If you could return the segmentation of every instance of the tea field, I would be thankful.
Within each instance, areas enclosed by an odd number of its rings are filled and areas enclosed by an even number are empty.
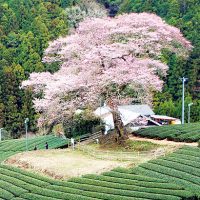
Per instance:
[[[160,139],[166,139],[175,141],[180,142],[196,142],[200,140],[200,123],[190,123],[192,124],[176,125],[172,125],[157,127],[152,127],[138,130],[133,134],[135,135],[143,137],[153,138]]]
[[[123,168],[117,168],[114,170],[97,175],[92,174],[84,176],[80,178],[73,178],[68,181],[61,181],[48,178],[13,167],[5,165],[0,165],[0,198],[7,200],[20,200],[24,199],[33,200],[59,200],[63,199],[70,200],[95,200],[99,199],[110,200],[146,200],[150,199],[163,200],[195,200],[200,199],[200,148],[184,147],[175,152],[164,157],[150,161],[150,162],[143,164],[136,168],[127,169]]]
[[[187,190],[192,192],[197,195],[199,200],[200,198],[200,148],[184,147],[165,157],[162,157],[158,159],[156,159],[144,164],[142,164],[138,167],[134,169],[133,169],[131,173],[135,174],[142,175],[154,178],[155,177],[165,180],[171,183],[177,184],[182,186]]]
[[[37,145],[37,149],[45,149],[45,143],[47,142],[49,146],[49,149],[53,149],[61,147],[68,144],[68,140],[57,137],[56,137],[53,135],[47,135],[45,136],[41,136],[33,138],[29,138],[28,141],[28,149],[29,151],[34,149],[35,145]],[[1,142],[0,143],[0,161],[2,161],[6,159],[6,158],[10,156],[21,152],[26,151],[26,140],[24,139],[14,139],[12,140],[5,140]]]

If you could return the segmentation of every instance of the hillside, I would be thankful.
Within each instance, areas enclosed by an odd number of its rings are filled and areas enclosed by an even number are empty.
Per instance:
[[[190,58],[186,61],[179,57],[177,57],[170,53],[166,52],[166,54],[163,58],[170,68],[168,74],[167,79],[165,79],[165,86],[163,92],[158,94],[155,98],[154,103],[154,108],[157,113],[176,117],[181,118],[181,100],[182,90],[181,83],[179,78],[184,76],[189,78],[188,83],[186,83],[186,96],[187,96],[185,105],[186,107],[186,117],[188,111],[187,104],[191,102],[195,102],[194,107],[191,112],[193,122],[200,120],[200,103],[199,99],[200,91],[200,46],[200,34],[199,36],[200,28],[200,15],[199,17],[200,9],[200,2],[197,0],[185,0],[181,1],[177,0],[165,0],[167,1],[160,0],[152,1],[146,0],[142,1],[138,0],[97,0],[101,3],[106,6],[105,7],[109,9],[111,17],[121,13],[142,12],[146,12],[155,13],[163,18],[168,23],[179,28],[183,33],[185,37],[191,41],[194,47],[192,54],[191,52]]]
[[[7,200],[27,199],[34,200],[34,199],[49,200],[63,199],[70,200],[89,200],[96,199],[119,200],[132,200],[130,199],[139,200],[149,199],[162,200],[197,200],[200,196],[199,191],[200,187],[199,166],[199,160],[200,152],[198,148],[185,147],[180,149],[174,153],[160,159],[156,159],[132,169],[118,168],[112,171],[102,173],[101,175],[86,175],[80,178],[74,178],[67,181],[60,181],[51,179],[15,168],[5,165],[0,165],[0,198]]]
[[[24,132],[24,122],[25,118],[29,117],[29,131],[37,131],[36,123],[38,116],[33,108],[31,88],[25,91],[20,88],[22,81],[28,78],[29,74],[33,72],[41,72],[45,71],[54,72],[59,69],[59,63],[49,64],[45,64],[42,60],[44,49],[47,48],[49,41],[68,34],[70,30],[76,27],[78,23],[88,16],[105,16],[106,12],[103,6],[99,6],[96,2],[85,0],[55,0],[48,1],[44,0],[0,0],[0,127],[4,127],[10,133],[12,137],[17,138]]]
[[[94,1],[90,0],[58,0],[54,1],[38,0],[1,0],[0,3],[0,127],[4,127],[10,133],[12,137],[17,138],[24,132],[24,120],[27,116],[30,120],[29,129],[34,132],[37,131],[36,122],[39,116],[34,110],[32,101],[33,97],[31,89],[23,90],[19,87],[22,81],[28,78],[30,73],[48,71],[52,73],[59,69],[59,62],[49,64],[42,62],[43,54],[48,45],[48,42],[68,33],[72,30],[78,27],[78,23],[88,16],[102,17],[106,15],[106,11],[98,4]],[[160,0],[156,1],[120,0],[98,0],[106,9],[110,10],[110,16],[114,16],[121,13],[140,12],[153,12],[160,16],[170,24],[180,28],[186,38],[191,41],[194,47],[191,55],[189,59],[185,60],[167,51],[163,53],[162,61],[170,66],[167,78],[164,78],[165,84],[163,93],[157,93],[154,99],[154,109],[156,113],[169,115],[180,118],[181,112],[181,84],[178,78],[185,76],[189,78],[186,88],[186,111],[185,116],[187,116],[187,103],[194,102],[191,111],[191,121],[200,121],[199,78],[200,74],[199,67],[199,60],[200,54],[199,45],[199,20],[200,5],[198,0],[171,1],[171,0],[164,1]],[[39,98],[43,95],[39,93]]]

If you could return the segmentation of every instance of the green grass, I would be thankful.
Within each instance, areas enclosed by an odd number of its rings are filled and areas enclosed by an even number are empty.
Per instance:
[[[120,145],[114,142],[115,143],[109,144],[96,144],[92,143],[87,147],[91,147],[96,150],[102,150],[106,151],[107,150],[115,152],[118,151],[132,152],[145,151],[149,151],[157,148],[161,146],[160,145],[152,143],[153,142],[143,141],[139,141],[127,140],[125,143]]]
[[[153,142],[143,141],[138,141],[128,140],[127,143],[127,147],[129,148],[126,148],[134,151],[149,151],[159,147],[160,145],[152,143]]]
[[[190,123],[192,124],[176,125],[171,125],[159,127],[152,127],[144,129],[139,130],[134,133],[136,135],[144,137],[160,139],[166,139],[181,142],[196,142],[200,140],[200,123]]]

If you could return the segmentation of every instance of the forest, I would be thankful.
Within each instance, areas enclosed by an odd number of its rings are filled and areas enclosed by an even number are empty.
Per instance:
[[[32,101],[33,97],[31,89],[25,90],[21,88],[21,82],[27,79],[32,72],[43,72],[48,71],[52,73],[59,69],[59,63],[47,64],[42,61],[44,51],[48,46],[48,42],[53,40],[63,35],[67,35],[72,28],[76,28],[78,22],[87,15],[89,11],[83,6],[79,9],[76,5],[83,5],[81,0],[7,0],[0,0],[0,127],[3,127],[11,133],[14,138],[19,137],[24,131],[24,120],[27,116],[30,120],[30,130],[34,132],[37,130],[36,122],[40,114],[35,112]],[[191,121],[194,122],[200,120],[200,60],[200,0],[107,0],[97,0],[109,10],[109,15],[113,17],[118,14],[136,12],[152,12],[163,18],[168,23],[179,28],[187,39],[191,41],[194,47],[190,57],[186,60],[166,50],[163,52],[162,61],[169,65],[168,77],[164,78],[165,83],[163,91],[155,94],[153,103],[154,111],[158,114],[164,114],[180,118],[181,116],[181,96],[182,87],[180,78],[184,76],[188,78],[186,85],[186,98],[185,105],[187,118],[187,104],[193,102],[194,104],[191,110]],[[97,11],[95,15],[104,15],[104,11]],[[76,13],[85,10],[84,14],[77,16]]]

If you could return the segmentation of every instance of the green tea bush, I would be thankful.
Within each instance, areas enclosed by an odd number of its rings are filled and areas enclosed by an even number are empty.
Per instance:
[[[46,136],[41,136],[33,138],[28,139],[28,150],[30,151],[34,149],[35,145],[37,145],[37,148],[40,149],[45,149],[45,143],[47,142],[49,146],[49,149],[53,149],[65,146],[68,142],[68,139],[64,139],[56,137],[53,135],[48,135]],[[26,143],[25,139],[15,139],[11,140],[8,140],[0,142],[0,161],[2,161],[9,157],[10,156],[26,150]]]
[[[132,169],[116,168],[109,172],[105,172],[100,175],[89,174],[79,178],[72,178],[68,181],[63,181],[55,180],[32,173],[7,165],[0,165],[0,199],[9,200],[20,200],[24,199],[29,200],[77,200],[96,200],[100,199],[105,200],[172,200],[195,200],[200,199],[200,150],[199,148],[183,147],[175,152],[164,157],[150,161]],[[56,139],[55,143],[61,142]]]
[[[189,161],[185,159],[182,159],[177,156],[167,156],[169,157],[165,157],[162,159],[176,163],[178,163],[182,165],[182,164],[185,165],[197,168],[198,169],[200,165],[200,162],[189,160]]]
[[[98,186],[103,187],[116,189],[123,190],[128,190],[138,192],[136,191],[141,192],[151,193],[158,194],[169,195],[186,197],[190,197],[192,194],[188,191],[178,190],[174,190],[163,188],[153,188],[153,186],[150,188],[146,186],[129,185],[129,182],[126,183],[126,184],[106,182],[106,181],[93,180],[84,178],[80,179],[81,178],[75,178],[69,181],[71,182],[83,184],[85,184],[93,186]],[[153,183],[152,185],[154,185]]]
[[[66,185],[67,187],[72,188],[78,189],[86,191],[94,192],[103,193],[109,194],[122,196],[129,197],[143,198],[158,199],[162,200],[164,199],[168,200],[173,200],[180,199],[180,198],[175,196],[169,195],[160,194],[154,193],[149,193],[144,191],[145,189],[142,191],[141,189],[140,191],[134,190],[134,188],[131,190],[123,189],[119,189],[119,186],[116,190],[116,188],[108,187],[97,186],[93,185],[81,184],[77,183],[67,182]]]
[[[190,182],[187,180],[181,178],[175,177],[174,176],[167,173],[162,173],[162,170],[154,170],[154,168],[146,168],[139,166],[141,167],[137,167],[134,171],[134,173],[139,174],[143,174],[145,176],[151,177],[155,177],[166,180],[167,181],[171,183],[175,183],[175,184],[183,186],[186,189],[193,192],[194,194],[198,193],[199,190],[200,192],[200,188],[198,184],[194,184]]]
[[[152,138],[161,139],[165,139],[183,142],[196,142],[200,140],[200,123],[192,123],[194,124],[175,125],[170,125],[158,127],[152,127],[139,130],[134,133],[135,135]]]
[[[65,185],[65,187],[59,186],[50,186],[48,187],[52,189],[53,190],[60,191],[76,195],[77,194],[82,195],[84,200],[87,200],[87,198],[92,199],[90,198],[101,199],[118,200],[130,200],[133,198],[121,196],[117,195],[109,194],[104,193],[95,191],[90,191],[82,190],[80,187],[79,189],[66,187]],[[143,200],[140,198],[136,198],[136,200]]]
[[[111,177],[115,177],[120,178],[128,179],[140,181],[151,182],[155,182],[162,183],[167,181],[159,179],[153,178],[152,180],[152,178],[140,175],[129,174],[116,172],[112,171],[110,172],[104,172],[103,175]]]
[[[15,196],[13,194],[1,188],[0,189],[0,198],[4,199],[5,200],[10,200]]]
[[[135,180],[128,180],[123,178],[119,178],[111,177],[100,175],[86,175],[82,178],[86,178],[88,179],[104,181],[108,182],[119,183],[123,184],[134,185],[143,187],[152,188],[161,188],[173,190],[180,190],[184,188],[180,186],[170,183],[161,183],[153,182],[154,178],[152,178],[152,182],[139,181]]]
[[[188,173],[190,175],[194,175],[196,178],[196,180],[199,180],[199,185],[200,183],[200,170],[197,168],[189,166],[182,164],[180,164],[175,162],[169,161],[162,159],[157,159],[159,160],[154,160],[149,163],[157,164],[157,165],[166,167],[174,169],[179,171],[182,172]]]
[[[11,193],[16,196],[19,196],[24,193],[28,191],[20,187],[16,186],[11,183],[8,183],[4,181],[0,180],[0,188],[1,188]]]

